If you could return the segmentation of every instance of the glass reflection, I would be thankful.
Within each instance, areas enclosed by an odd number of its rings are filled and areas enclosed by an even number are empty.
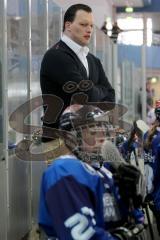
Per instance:
[[[28,70],[28,47],[27,36],[28,27],[27,29],[28,18],[27,13],[28,15],[27,1],[18,1],[8,0],[7,5],[7,66],[8,88],[8,114],[15,110],[20,104],[27,100],[27,92]],[[9,148],[22,138],[21,134],[15,132],[9,127]],[[16,120],[14,120],[18,122],[19,115]],[[24,124],[20,122],[19,124]]]

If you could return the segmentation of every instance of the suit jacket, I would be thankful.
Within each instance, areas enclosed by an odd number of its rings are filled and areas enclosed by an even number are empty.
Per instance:
[[[68,106],[69,106],[71,102],[71,98],[76,94],[81,92],[87,94],[89,102],[105,102],[103,101],[115,102],[115,92],[105,75],[102,65],[99,59],[93,55],[89,53],[87,57],[89,69],[89,77],[87,77],[87,73],[85,68],[83,64],[78,57],[63,41],[59,41],[59,42],[47,51],[43,59],[41,65],[40,76],[40,80],[42,95],[45,105],[45,99],[43,96],[45,94],[50,94],[55,95],[61,98],[64,104],[61,110],[63,110]],[[83,83],[83,89],[80,85],[81,80],[89,80],[93,84],[90,88],[86,90]],[[72,90],[68,85],[69,91],[63,88],[69,80],[73,88]],[[74,90],[74,83],[77,87]],[[57,127],[57,124],[54,124],[53,126]]]

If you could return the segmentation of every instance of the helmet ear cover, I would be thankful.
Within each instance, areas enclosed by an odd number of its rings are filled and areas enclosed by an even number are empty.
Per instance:
[[[77,143],[77,135],[76,131],[69,131],[71,132],[67,131],[63,131],[63,132],[61,136],[63,139],[65,143],[65,144],[70,151],[73,152],[74,152],[75,148],[77,148],[78,144]]]

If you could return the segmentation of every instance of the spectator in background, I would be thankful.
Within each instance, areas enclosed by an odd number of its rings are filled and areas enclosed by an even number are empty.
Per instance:
[[[153,100],[152,98],[149,98],[147,102],[147,106],[148,112],[147,113],[147,117],[146,121],[149,126],[150,126],[155,122],[156,118],[154,105]]]

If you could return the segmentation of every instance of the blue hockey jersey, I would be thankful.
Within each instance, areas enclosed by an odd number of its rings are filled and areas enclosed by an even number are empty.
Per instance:
[[[136,156],[139,147],[139,143],[135,140],[132,142],[130,144],[128,140],[127,140],[123,142],[119,148],[119,150],[122,156],[126,162],[130,163],[132,162],[137,164],[138,166],[137,156],[137,154]]]
[[[147,191],[150,195],[151,194],[157,189],[155,189],[157,184],[160,184],[156,182],[156,178],[155,180],[154,177],[156,173],[156,163],[157,165],[156,157],[158,146],[160,143],[160,131],[158,130],[157,130],[154,135],[152,140],[150,149],[144,149],[144,159],[145,173],[147,185]],[[148,133],[148,131],[144,136],[144,140],[146,140]]]
[[[157,149],[155,157],[155,164],[154,177],[153,182],[154,188],[152,193],[154,205],[155,205],[156,210],[160,211],[160,143],[157,147]]]
[[[73,156],[62,156],[54,161],[50,167],[45,171],[42,178],[39,209],[39,224],[44,230],[48,236],[54,236],[61,240],[115,240],[116,238],[111,235],[108,230],[116,227],[127,221],[128,212],[122,203],[117,189],[114,185],[112,175],[110,171],[103,166],[100,170],[96,170],[89,165],[77,159]]]

